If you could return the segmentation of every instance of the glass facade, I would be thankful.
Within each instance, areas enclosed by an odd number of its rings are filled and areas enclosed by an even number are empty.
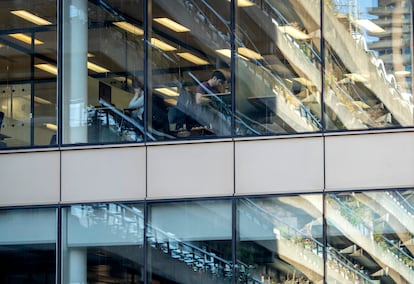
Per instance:
[[[292,0],[278,1],[260,0],[216,1],[192,0],[154,1],[134,0],[127,1],[41,0],[25,3],[18,1],[5,1],[2,6],[0,25],[0,148],[56,145],[101,144],[189,139],[257,136],[332,131],[414,127],[412,89],[412,1],[404,0],[383,1],[353,0]]]
[[[144,251],[144,227],[143,206],[130,204],[95,204],[75,205],[63,208],[62,221],[62,256],[63,272],[62,283],[143,283]]]
[[[0,147],[24,147],[36,145],[47,145],[56,143],[54,138],[57,130],[57,71],[56,67],[58,54],[57,39],[57,2],[53,0],[33,1],[28,2],[14,1],[4,1],[1,5],[0,38]]]
[[[26,209],[4,210],[0,210],[0,283],[56,283],[57,269],[57,253],[58,233],[57,209],[48,208],[46,209]]]
[[[412,72],[408,71],[412,65],[412,54],[405,54],[404,49],[412,45],[412,10],[411,1],[347,1],[349,5],[344,5],[344,1],[331,1],[325,0],[324,24],[323,31],[325,59],[324,88],[326,130],[345,129],[365,129],[413,126]]]
[[[2,283],[219,283],[408,283],[414,278],[412,234],[413,236],[412,218],[414,211],[413,197],[414,191],[406,189],[315,194],[299,194],[280,196],[244,197],[187,200],[183,201],[148,201],[140,203],[107,203],[64,205],[54,208],[20,209],[0,209],[0,279]]]
[[[320,1],[311,1],[259,1],[255,3],[248,1],[238,1],[237,6],[235,50],[236,82],[236,133],[241,136],[252,135],[266,135],[291,133],[314,132],[322,130],[322,111],[321,102],[322,80],[321,76],[322,68],[319,30],[320,32]]]
[[[232,277],[232,209],[230,200],[218,200],[216,201],[200,201],[178,202],[163,204],[150,204],[148,212],[149,216],[147,233],[148,247],[148,268],[149,276],[148,282],[153,283],[231,283]]]

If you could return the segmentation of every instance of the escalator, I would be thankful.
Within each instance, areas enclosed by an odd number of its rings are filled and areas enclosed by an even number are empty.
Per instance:
[[[191,242],[181,241],[171,233],[163,231],[151,224],[147,224],[146,231],[149,259],[151,266],[151,272],[154,278],[160,277],[164,278],[165,283],[229,283],[233,276],[233,266],[231,260],[224,259],[215,253],[197,246],[197,242]],[[111,203],[113,204],[73,206],[71,212],[71,218],[75,218],[77,223],[84,228],[93,228],[100,231],[100,240],[94,240],[94,246],[100,247],[99,255],[110,254],[111,258],[134,263],[139,266],[143,266],[144,226],[144,219],[142,211],[133,206]],[[247,274],[247,267],[241,263],[237,264],[240,283],[262,283],[261,281]],[[82,241],[69,241],[69,248],[83,247],[88,242],[83,233]]]

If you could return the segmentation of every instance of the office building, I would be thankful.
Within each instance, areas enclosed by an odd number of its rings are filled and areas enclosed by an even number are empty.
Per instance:
[[[412,91],[413,1],[265,0],[8,0],[0,3],[0,283],[318,283],[414,283],[414,120]]]
[[[408,40],[411,28],[410,23],[411,25],[412,10],[410,1],[401,1],[379,1],[378,6],[368,9],[368,13],[375,15],[374,23],[385,28],[385,30],[390,30],[394,31],[390,33],[384,32],[377,34],[380,38],[380,39],[368,45],[370,49],[378,51],[379,57],[384,63],[384,69],[389,73],[393,73],[398,85],[401,86],[403,93],[409,93],[412,86],[412,82],[411,49],[410,40]]]

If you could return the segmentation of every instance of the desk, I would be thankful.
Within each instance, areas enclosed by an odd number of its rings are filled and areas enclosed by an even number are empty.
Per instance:
[[[271,123],[272,117],[272,116],[276,114],[276,96],[264,96],[260,97],[249,97],[248,100],[251,104],[255,106],[256,108],[265,113],[265,117],[266,123]]]
[[[203,94],[202,96],[203,98],[207,98],[215,102],[222,103],[226,105],[227,106],[231,106],[232,100],[231,96],[231,92],[227,92],[223,93],[219,93]]]

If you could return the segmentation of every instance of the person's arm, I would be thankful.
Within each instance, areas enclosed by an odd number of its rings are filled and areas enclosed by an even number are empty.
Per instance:
[[[144,103],[144,97],[143,95],[139,95],[135,94],[133,98],[131,99],[129,103],[128,108],[133,109],[137,109],[143,107]]]
[[[205,92],[203,91],[201,86],[198,86],[196,90],[195,99],[196,104],[208,104],[210,101],[211,100],[204,96]]]

